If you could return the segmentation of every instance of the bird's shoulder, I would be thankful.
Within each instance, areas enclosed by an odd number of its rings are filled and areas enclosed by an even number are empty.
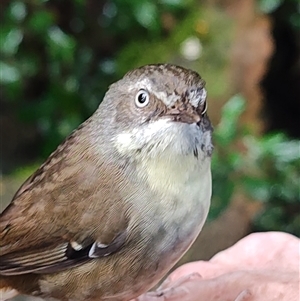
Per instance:
[[[120,199],[119,191],[116,187],[114,179],[117,173],[120,178],[120,172],[116,164],[105,161],[100,152],[95,155],[95,150],[83,132],[86,126],[82,125],[67,138],[49,157],[32,176],[27,179],[17,192],[8,207],[0,215],[0,247],[2,255],[34,249],[38,252],[46,247],[54,250],[58,247],[63,249],[71,243],[82,245],[83,249],[96,242],[108,245],[113,242],[116,236],[126,230],[127,221],[124,213],[126,209]],[[111,221],[113,214],[117,214],[118,218]]]

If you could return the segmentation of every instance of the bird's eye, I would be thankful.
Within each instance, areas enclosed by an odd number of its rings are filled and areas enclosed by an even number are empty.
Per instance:
[[[137,94],[135,98],[135,102],[136,106],[140,108],[144,107],[148,105],[150,99],[149,94],[148,92],[144,90],[140,90]]]

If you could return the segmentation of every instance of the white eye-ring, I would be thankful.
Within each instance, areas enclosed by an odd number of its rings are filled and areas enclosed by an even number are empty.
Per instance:
[[[141,108],[147,106],[150,100],[149,93],[145,90],[142,89],[141,91],[140,89],[135,98],[135,103],[137,107]]]
[[[207,108],[208,106],[206,100],[205,101],[203,111],[202,110],[201,115],[203,115],[207,112]]]

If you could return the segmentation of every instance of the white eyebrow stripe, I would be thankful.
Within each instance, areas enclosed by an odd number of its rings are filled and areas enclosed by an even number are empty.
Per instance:
[[[199,93],[195,93],[192,95],[191,96],[190,100],[189,100],[191,104],[195,107],[198,107],[199,105],[199,103],[201,103],[206,99],[207,95],[207,90],[204,88],[201,89],[202,92],[200,96],[199,97]]]
[[[135,89],[143,89],[147,90],[152,93],[153,92],[151,88],[152,88],[151,81],[149,79],[145,78],[139,81],[129,85],[128,88],[129,91],[131,91]]]
[[[152,83],[149,79],[145,78],[128,86],[129,91],[136,90],[144,89],[155,96],[157,98],[161,100],[166,106],[170,106],[172,105],[182,97],[174,92],[173,93],[168,95],[166,92],[162,91],[154,91],[152,88]],[[190,100],[189,100],[191,104],[195,107],[198,107],[200,103],[204,101],[206,99],[207,95],[207,90],[203,87],[201,90],[201,95],[195,91],[191,96]]]
[[[162,101],[167,106],[169,106],[173,104],[178,100],[180,99],[180,96],[176,94],[175,93],[175,92],[169,95],[166,92],[162,91],[155,91],[152,89],[152,85],[151,81],[145,78],[145,79],[142,80],[133,84],[129,85],[128,89],[131,91],[135,89],[137,90],[144,89],[148,91],[149,91],[149,93],[154,95],[154,96]]]
[[[166,105],[169,106],[173,105],[177,101],[182,97],[174,93],[171,93],[173,94],[166,96],[168,95],[165,95],[165,99],[163,100]]]

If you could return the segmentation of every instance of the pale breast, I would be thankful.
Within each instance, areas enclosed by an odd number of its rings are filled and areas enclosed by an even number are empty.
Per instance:
[[[165,251],[167,254],[170,248],[174,251],[171,256],[170,261],[178,260],[195,239],[201,230],[206,219],[209,209],[211,194],[211,181],[210,158],[196,159],[193,154],[187,156],[182,156],[181,160],[171,161],[171,157],[166,157],[153,160],[144,163],[142,172],[146,172],[146,177],[148,184],[155,195],[154,199],[146,201],[143,205],[150,212],[156,212],[154,217],[148,217],[157,219],[156,223],[149,222],[148,230],[146,236],[156,231],[160,232],[163,226],[165,235],[160,242],[158,239],[156,247],[158,254]]]
[[[143,189],[145,193],[140,195],[139,202],[134,202],[133,207],[139,212],[143,212],[139,217],[139,221],[135,221],[134,226],[139,225],[143,225],[141,230],[142,238],[142,251],[137,256],[137,261],[140,261],[139,256],[143,256],[143,262],[147,265],[138,265],[137,277],[141,282],[136,282],[136,290],[140,288],[141,283],[147,283],[149,289],[159,281],[184,254],[195,240],[202,228],[207,216],[209,208],[211,195],[211,183],[210,158],[199,160],[193,156],[182,157],[182,161],[174,162],[168,162],[167,158],[150,162],[148,161],[144,166],[140,166],[140,175],[146,179],[148,186]],[[151,193],[148,191],[150,186]]]

